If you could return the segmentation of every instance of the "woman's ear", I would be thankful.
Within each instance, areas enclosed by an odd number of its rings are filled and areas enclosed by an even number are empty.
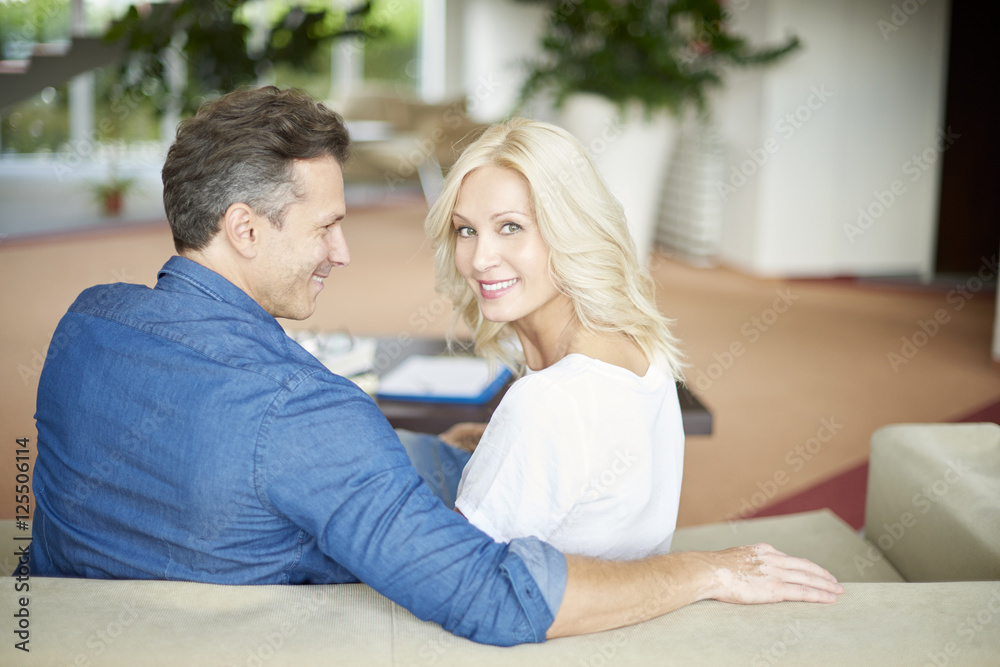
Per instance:
[[[225,237],[233,249],[243,257],[250,259],[256,256],[260,240],[259,224],[262,219],[247,204],[237,202],[229,206],[223,216],[222,224]]]

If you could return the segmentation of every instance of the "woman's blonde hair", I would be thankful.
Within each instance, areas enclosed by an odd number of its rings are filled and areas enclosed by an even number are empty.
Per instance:
[[[519,117],[488,128],[475,142],[468,146],[449,172],[440,195],[425,220],[425,230],[434,247],[438,290],[448,296],[456,306],[455,320],[463,320],[473,334],[476,351],[487,358],[501,362],[519,373],[524,371],[524,358],[515,344],[516,336],[510,323],[495,323],[484,319],[473,291],[455,266],[456,237],[452,219],[460,188],[467,175],[480,167],[493,166],[517,171],[528,182],[534,217],[549,251],[549,272],[557,288],[571,299],[579,322],[586,330],[598,334],[623,334],[632,339],[650,360],[670,371],[676,379],[682,378],[681,356],[670,328],[672,321],[664,317],[655,306],[653,282],[639,263],[621,204],[610,193],[577,139],[560,127]]]

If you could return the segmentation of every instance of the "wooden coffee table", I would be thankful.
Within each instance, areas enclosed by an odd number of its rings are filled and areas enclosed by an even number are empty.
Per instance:
[[[393,427],[426,433],[441,433],[457,422],[487,422],[513,380],[506,385],[487,403],[479,405],[388,400],[378,400],[378,405]],[[394,368],[411,354],[438,355],[447,353],[446,342],[441,339],[419,339],[403,334],[394,338],[380,338],[376,355],[376,373],[381,376]],[[712,413],[683,385],[679,383],[677,387],[685,435],[710,435],[712,431]],[[454,354],[470,354],[471,345],[466,344],[455,350]]]

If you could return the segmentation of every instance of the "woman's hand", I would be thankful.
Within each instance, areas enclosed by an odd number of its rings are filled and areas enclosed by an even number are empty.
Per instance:
[[[715,572],[713,589],[708,597],[724,602],[750,604],[784,601],[833,602],[844,589],[827,570],[806,559],[789,556],[766,544],[733,548],[707,554],[714,562]]]
[[[445,443],[462,450],[469,451],[474,451],[478,444],[485,429],[488,424],[475,422],[464,422],[456,424],[438,436]]]

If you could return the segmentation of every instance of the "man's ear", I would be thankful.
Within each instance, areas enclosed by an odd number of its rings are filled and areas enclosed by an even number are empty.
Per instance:
[[[260,240],[259,224],[264,219],[255,214],[253,210],[247,204],[237,202],[229,206],[225,212],[222,221],[222,230],[227,240],[234,250],[245,258],[250,259],[256,256]]]

